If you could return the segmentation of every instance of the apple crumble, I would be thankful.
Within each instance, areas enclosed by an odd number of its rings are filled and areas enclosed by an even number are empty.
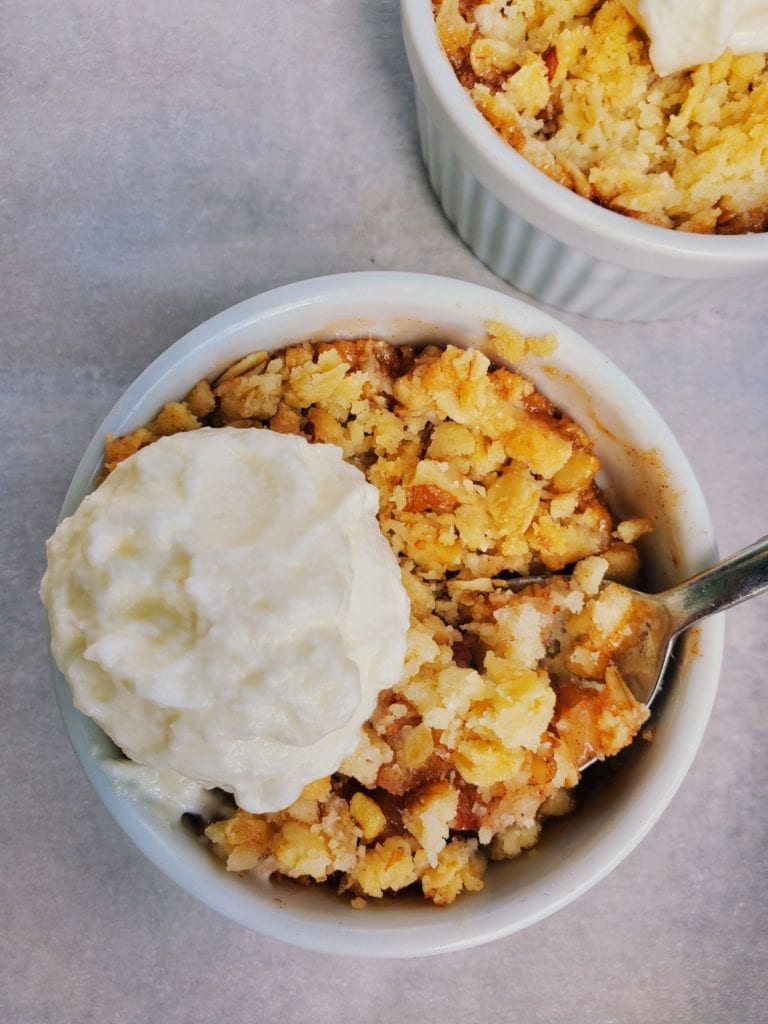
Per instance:
[[[738,233],[764,231],[768,225],[768,77],[765,53],[735,56],[728,50],[713,63],[659,77],[650,63],[648,38],[620,0],[433,0],[439,38],[459,78],[479,110],[502,137],[538,169],[579,194],[616,211],[659,226],[704,233]]]
[[[308,785],[296,802],[278,813],[254,814],[235,808],[231,817],[208,824],[204,833],[229,870],[331,884],[354,904],[417,886],[435,904],[451,904],[462,890],[480,890],[487,861],[514,858],[535,844],[545,818],[569,812],[582,765],[617,753],[631,742],[649,714],[624,684],[613,656],[632,642],[632,608],[622,584],[634,581],[640,565],[635,542],[651,525],[642,517],[615,522],[594,480],[600,464],[584,431],[516,371],[493,363],[479,349],[395,347],[373,339],[297,343],[279,352],[256,352],[240,360],[214,382],[200,381],[183,401],[168,403],[151,423],[124,437],[106,439],[107,470],[161,435],[208,426],[267,428],[337,445],[380,491],[380,528],[398,559],[412,611],[404,673],[396,685],[382,692],[355,751],[334,774]],[[513,362],[529,350],[544,353],[554,346],[551,338],[525,338],[500,324],[489,324],[488,351]],[[514,578],[534,574],[545,577],[518,590]]]

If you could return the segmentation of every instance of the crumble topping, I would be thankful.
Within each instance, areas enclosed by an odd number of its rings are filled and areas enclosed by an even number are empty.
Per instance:
[[[382,692],[356,750],[333,775],[310,784],[289,808],[260,816],[235,808],[232,817],[209,824],[204,833],[229,870],[329,883],[358,905],[417,885],[434,904],[451,904],[462,890],[478,891],[488,860],[510,859],[536,844],[544,819],[569,812],[581,765],[616,753],[629,743],[649,715],[625,685],[611,658],[632,640],[632,609],[624,589],[605,578],[632,583],[640,565],[634,542],[651,524],[640,517],[616,524],[594,480],[600,464],[584,431],[516,371],[494,364],[478,349],[394,347],[372,339],[331,342],[308,341],[274,353],[255,353],[239,361],[214,382],[200,381],[183,402],[168,403],[152,422],[125,437],[106,439],[107,470],[165,433],[211,426],[282,430],[337,445],[380,491],[379,526],[397,556],[412,608],[404,673],[396,686]],[[526,339],[513,330],[492,324],[488,345],[508,352],[547,351],[552,339]],[[517,592],[511,581],[518,575],[571,571],[570,577],[546,579]]]
[[[735,56],[728,50],[712,63],[659,77],[651,64],[647,35],[619,0],[433,0],[439,39],[458,76],[480,112],[509,144],[542,172],[581,195],[618,212],[661,226],[694,232],[737,233],[764,231],[768,225],[768,70],[764,53]]]

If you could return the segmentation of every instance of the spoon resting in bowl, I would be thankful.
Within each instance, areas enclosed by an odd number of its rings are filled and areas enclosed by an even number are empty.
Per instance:
[[[642,593],[626,587],[622,588],[631,596],[634,642],[616,652],[614,660],[623,679],[637,700],[649,707],[658,694],[676,637],[699,620],[724,610],[768,590],[768,535],[750,546],[672,588],[654,595]],[[516,591],[534,584],[552,582],[557,576],[519,577],[508,582],[507,588]]]

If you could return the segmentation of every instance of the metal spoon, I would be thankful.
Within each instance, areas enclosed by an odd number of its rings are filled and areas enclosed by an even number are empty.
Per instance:
[[[655,595],[645,594],[626,588],[634,599],[633,618],[640,620],[639,642],[613,657],[624,680],[637,699],[649,706],[660,690],[675,638],[694,623],[768,590],[768,535],[750,546],[674,587]],[[510,581],[510,589],[519,590],[533,583],[543,583],[556,577],[535,577]]]

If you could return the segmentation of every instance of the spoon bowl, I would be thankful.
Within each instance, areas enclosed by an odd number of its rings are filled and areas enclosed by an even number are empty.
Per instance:
[[[768,535],[746,548],[671,588],[656,594],[647,594],[625,587],[632,600],[632,621],[631,640],[614,654],[614,660],[622,678],[638,701],[649,707],[660,691],[676,639],[681,632],[702,619],[731,607],[768,590]],[[519,591],[532,584],[544,584],[566,576],[522,577],[509,581],[508,589]]]
[[[616,663],[630,689],[639,700],[649,706],[660,690],[675,638],[684,630],[704,618],[727,609],[768,590],[768,535],[753,544],[672,588],[655,595],[650,595],[632,591],[633,603],[642,620],[639,642],[624,650]]]

